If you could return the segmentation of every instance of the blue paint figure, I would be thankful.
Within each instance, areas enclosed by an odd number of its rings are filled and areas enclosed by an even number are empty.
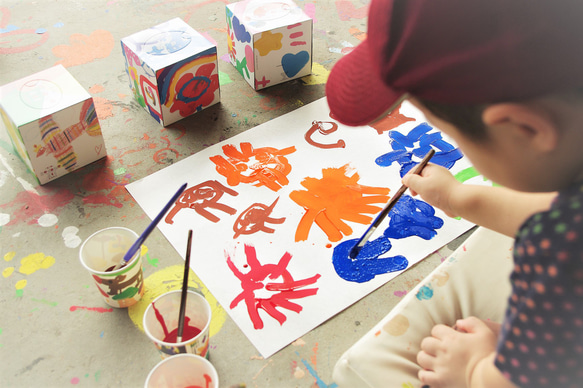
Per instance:
[[[444,221],[435,215],[435,211],[432,206],[421,200],[415,199],[408,195],[403,195],[391,210],[388,215],[389,221],[389,226],[385,231],[383,235],[387,238],[399,239],[416,236],[428,241],[437,235],[436,229],[440,228],[444,225]]]
[[[437,234],[436,230],[444,226],[444,221],[435,215],[435,211],[433,207],[421,200],[416,199],[404,194],[389,213],[389,225],[381,237],[366,243],[355,259],[351,259],[349,255],[352,248],[357,243],[358,239],[345,240],[334,248],[332,260],[335,270],[341,278],[348,281],[361,283],[369,281],[378,275],[402,270],[408,267],[408,262],[406,258],[400,255],[386,258],[378,258],[390,250],[392,246],[389,238],[400,239],[415,236],[428,240],[432,238]]]
[[[443,139],[440,132],[429,133],[434,129],[426,123],[421,123],[414,128],[406,135],[394,130],[389,132],[389,136],[391,140],[391,146],[393,150],[377,158],[375,162],[380,166],[387,167],[396,162],[401,166],[400,175],[402,177],[412,168],[418,163],[412,160],[413,155],[421,159],[432,148],[439,150],[431,159],[431,163],[437,164],[449,169],[463,156],[461,151]],[[416,142],[420,144],[415,148]]]
[[[244,25],[240,23],[239,19],[235,16],[234,16],[232,20],[233,20],[232,24],[236,39],[241,42],[251,43],[251,36]]]

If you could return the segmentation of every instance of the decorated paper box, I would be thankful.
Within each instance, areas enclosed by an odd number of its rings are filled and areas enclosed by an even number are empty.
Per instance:
[[[122,50],[126,60],[126,70],[129,76],[130,87],[137,101],[160,123],[165,126],[171,124],[220,101],[219,81],[216,46],[210,42],[181,19],[176,18],[151,28],[136,33],[121,40]]]
[[[312,20],[294,3],[290,0],[269,1],[265,0],[247,0],[226,5],[228,33],[228,49],[231,62],[250,85],[257,90],[311,74],[312,68]]]
[[[92,97],[61,64],[0,87],[0,111],[4,124],[19,155],[36,177],[40,184],[44,184],[101,158],[107,154],[100,126],[96,113]]]

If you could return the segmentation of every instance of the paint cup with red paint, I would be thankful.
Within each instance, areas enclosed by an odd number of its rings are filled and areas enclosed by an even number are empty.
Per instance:
[[[181,354],[163,360],[156,365],[151,371],[148,376],[145,383],[145,388],[219,388],[219,381],[217,372],[211,363],[201,356],[190,354]]]
[[[186,299],[184,328],[181,342],[176,343],[181,296],[181,290],[175,290],[161,295],[152,302],[147,308],[143,318],[143,325],[145,332],[160,352],[163,359],[181,353],[189,353],[208,358],[209,337],[211,316],[211,309],[209,304],[202,295],[194,291],[188,290]]]
[[[112,269],[121,262],[125,254],[139,236],[134,231],[123,227],[111,227],[97,231],[86,239],[80,249],[79,255],[81,263],[92,276],[99,291],[107,304],[113,307],[122,308],[131,306],[140,300],[144,292],[142,261],[140,250],[122,267],[114,271]]]

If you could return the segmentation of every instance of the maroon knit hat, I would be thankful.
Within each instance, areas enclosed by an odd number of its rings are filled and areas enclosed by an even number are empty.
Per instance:
[[[437,102],[455,104],[476,104],[506,101],[534,97],[553,92],[583,87],[583,0],[372,0],[370,5],[367,38],[351,52],[339,60],[333,68],[326,85],[326,93],[332,116],[341,123],[356,126],[368,124],[396,106],[406,94]]]

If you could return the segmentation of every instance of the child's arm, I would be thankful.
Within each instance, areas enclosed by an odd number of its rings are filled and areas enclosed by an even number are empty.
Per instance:
[[[419,194],[426,202],[442,210],[449,216],[462,218],[511,237],[514,237],[517,230],[526,219],[537,212],[549,209],[552,200],[556,197],[557,193],[530,193],[520,192],[501,187],[495,187],[472,185],[465,185],[458,182],[448,170],[437,165],[429,164],[423,170],[421,175],[407,174],[403,179],[403,184],[409,187],[413,195]]]

